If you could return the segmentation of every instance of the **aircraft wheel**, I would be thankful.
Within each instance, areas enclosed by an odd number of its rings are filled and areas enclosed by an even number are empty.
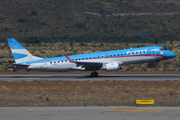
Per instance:
[[[97,72],[93,72],[89,75],[92,77],[97,77],[98,75],[98,73]]]
[[[94,77],[94,73],[91,73],[90,76],[93,77]]]
[[[98,75],[97,71],[96,73],[95,71],[95,77],[99,76]]]

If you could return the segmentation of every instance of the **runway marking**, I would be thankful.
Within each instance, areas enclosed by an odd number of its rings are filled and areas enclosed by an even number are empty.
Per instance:
[[[106,112],[161,112],[163,110],[169,110],[167,109],[153,108],[115,108],[111,110],[106,110]]]

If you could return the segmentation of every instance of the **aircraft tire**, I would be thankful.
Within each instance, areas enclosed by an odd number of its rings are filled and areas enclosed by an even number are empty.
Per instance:
[[[92,77],[97,77],[98,75],[98,73],[97,72],[93,72],[89,75]]]

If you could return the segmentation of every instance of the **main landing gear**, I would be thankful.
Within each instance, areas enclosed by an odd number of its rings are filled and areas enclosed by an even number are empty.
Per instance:
[[[157,69],[160,69],[160,66],[157,64],[161,61],[156,61],[156,65]]]
[[[91,71],[93,72],[89,75],[92,77],[97,77],[98,75],[99,74],[95,71]]]

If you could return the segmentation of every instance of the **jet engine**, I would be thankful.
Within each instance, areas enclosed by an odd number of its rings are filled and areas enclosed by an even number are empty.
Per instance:
[[[103,65],[102,70],[110,71],[114,71],[123,69],[123,66],[120,66],[118,62],[111,62],[113,63],[108,63]]]

